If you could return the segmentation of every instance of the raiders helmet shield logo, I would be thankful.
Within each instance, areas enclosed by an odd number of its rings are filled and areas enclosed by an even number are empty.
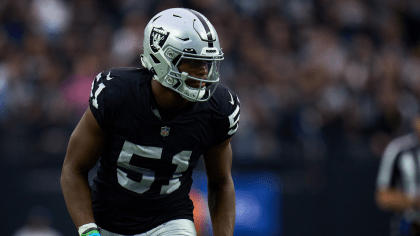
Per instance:
[[[165,137],[169,135],[170,127],[164,126],[165,127],[161,127],[161,136]]]
[[[158,48],[162,48],[168,38],[169,32],[165,31],[162,27],[157,28],[155,27],[154,26],[150,35],[150,44],[152,51],[156,53],[158,50]]]

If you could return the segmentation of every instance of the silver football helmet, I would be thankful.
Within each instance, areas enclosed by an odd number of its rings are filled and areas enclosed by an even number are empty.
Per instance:
[[[220,61],[224,59],[220,46],[219,39],[215,29],[206,17],[194,10],[182,8],[172,8],[159,13],[150,20],[145,29],[143,45],[143,53],[141,56],[142,65],[153,73],[153,78],[158,81],[164,86],[169,88],[177,92],[184,98],[190,101],[205,101],[209,99],[215,90],[219,82],[219,69]],[[190,61],[193,60],[198,60],[200,64],[204,62],[208,73],[206,77],[200,78],[193,77],[186,72],[180,72],[177,67],[184,61]],[[198,88],[188,86],[185,81],[189,79],[195,80],[196,84],[200,84]]]

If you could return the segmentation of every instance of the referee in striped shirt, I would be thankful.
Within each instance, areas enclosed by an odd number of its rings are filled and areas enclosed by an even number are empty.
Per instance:
[[[420,236],[420,141],[420,115],[413,120],[413,132],[397,138],[391,141],[386,148],[383,154],[379,168],[377,182],[375,197],[377,205],[382,209],[387,210],[391,210],[395,212],[395,216],[391,218],[390,233],[391,236]]]

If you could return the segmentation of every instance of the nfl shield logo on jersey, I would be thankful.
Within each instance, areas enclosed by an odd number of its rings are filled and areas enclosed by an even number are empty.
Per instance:
[[[161,128],[161,134],[164,138],[165,137],[169,135],[170,127],[165,126]]]

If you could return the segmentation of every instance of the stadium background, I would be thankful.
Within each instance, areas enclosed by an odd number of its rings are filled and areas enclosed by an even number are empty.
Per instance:
[[[67,212],[59,184],[60,172],[69,136],[87,105],[92,80],[98,72],[112,67],[139,66],[143,31],[148,19],[161,10],[172,7],[185,7],[197,10],[206,15],[217,29],[226,60],[222,64],[221,81],[232,88],[240,96],[242,105],[240,128],[233,139],[234,163],[233,169],[238,197],[236,235],[341,235],[388,235],[390,213],[379,210],[374,203],[374,186],[381,152],[391,139],[408,131],[411,118],[419,112],[420,78],[419,32],[420,20],[420,3],[413,0],[160,0],[0,0],[0,174],[0,222],[2,235],[12,235],[15,230],[25,224],[27,217],[35,206],[42,206],[50,211],[52,226],[67,236],[76,235],[76,230]],[[208,226],[205,209],[205,181],[200,164],[192,195],[197,205],[200,226],[203,236]]]

